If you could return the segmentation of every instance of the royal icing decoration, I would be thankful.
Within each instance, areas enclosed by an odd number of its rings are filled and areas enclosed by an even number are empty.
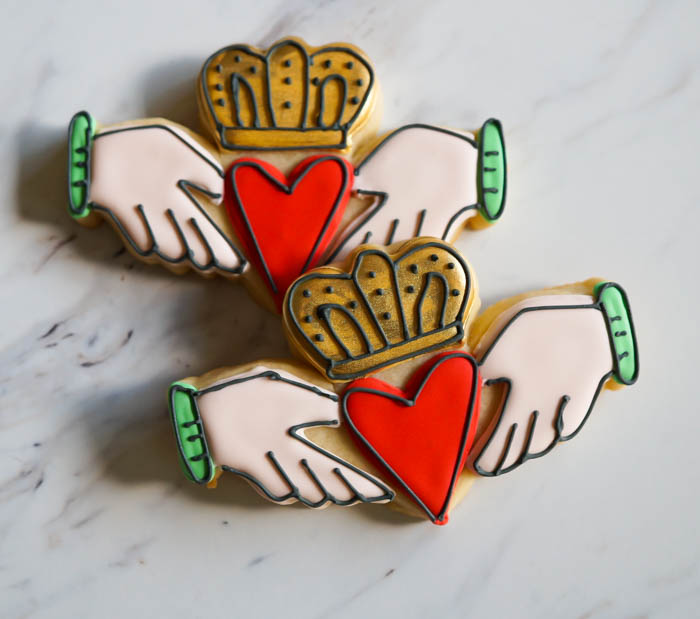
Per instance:
[[[342,401],[344,418],[353,434],[398,484],[436,524],[445,524],[452,494],[475,436],[478,417],[481,383],[476,362],[466,353],[455,352],[441,355],[427,362],[413,377],[406,389],[402,390],[375,378],[362,378],[352,382],[344,393]]]
[[[578,434],[586,421],[602,388],[611,377],[622,374],[627,383],[635,381],[638,368],[638,358],[631,319],[627,306],[616,301],[625,295],[617,285],[608,284],[598,289],[599,299],[586,295],[558,294],[530,297],[512,306],[498,317],[486,331],[473,351],[479,360],[482,375],[488,385],[505,384],[505,394],[500,411],[482,434],[474,450],[473,469],[482,475],[493,476],[509,472],[529,460],[547,454],[560,442],[569,440]]]
[[[199,104],[208,131],[224,150],[278,150],[316,148],[346,149],[350,144],[351,135],[366,124],[377,103],[374,73],[369,62],[359,49],[349,44],[334,44],[313,48],[299,38],[288,38],[277,42],[266,50],[244,45],[233,45],[215,52],[204,64],[200,77]]]
[[[505,146],[500,122],[491,118],[473,134],[419,123],[401,127],[378,140],[373,137],[379,121],[379,89],[371,64],[361,51],[348,43],[313,47],[292,36],[263,49],[233,44],[207,58],[198,80],[198,102],[205,132],[216,144],[216,154],[183,126],[156,118],[99,129],[87,111],[75,114],[69,126],[68,195],[70,215],[87,226],[106,219],[119,233],[132,253],[148,262],[160,261],[178,273],[190,267],[204,275],[259,277],[283,318],[285,334],[294,352],[333,383],[349,383],[339,398],[328,383],[315,381],[308,368],[295,363],[264,361],[174,383],[169,391],[169,407],[182,468],[190,480],[213,487],[224,470],[243,478],[263,497],[281,504],[300,502],[310,507],[391,502],[396,488],[412,500],[404,503],[437,524],[446,524],[451,502],[474,476],[463,474],[465,468],[486,477],[504,474],[579,434],[602,389],[635,383],[639,370],[639,354],[627,296],[617,283],[591,281],[504,302],[472,321],[479,306],[477,282],[466,260],[448,243],[466,223],[475,229],[497,220],[504,210],[507,178]],[[396,385],[367,375],[420,357],[430,355],[410,378],[398,366],[385,373]],[[460,349],[469,333],[473,356]],[[482,384],[490,390],[480,411]]]
[[[338,382],[348,381],[378,369],[422,354],[458,344],[464,337],[464,322],[468,320],[476,295],[469,267],[459,253],[450,245],[439,240],[420,238],[406,243],[390,254],[376,247],[360,249],[348,259],[350,268],[320,267],[299,278],[289,289],[284,306],[284,323],[287,336],[306,358],[331,380]]]
[[[328,261],[342,259],[359,244],[368,242],[385,245],[419,236],[430,236],[450,241],[466,221],[480,214],[489,222],[500,217],[505,203],[506,171],[505,149],[499,121],[489,119],[479,133],[479,139],[470,134],[422,124],[407,125],[389,134],[356,166],[354,187],[359,196],[374,196],[374,203],[347,226],[329,256]]]
[[[206,150],[177,125],[166,123],[131,124],[94,133],[94,123],[85,112],[80,112],[71,124],[71,156],[68,170],[71,177],[70,196],[71,212],[79,221],[95,213],[110,222],[118,231],[135,254],[145,259],[157,258],[170,265],[186,265],[205,273],[217,271],[226,274],[239,274],[247,262],[225,233],[203,206],[199,196],[205,196],[216,205],[221,202],[224,184],[221,166]]]
[[[264,497],[275,502],[285,504],[298,501],[310,507],[318,508],[328,504],[349,505],[359,502],[388,502],[394,497],[393,492],[378,479],[324,449],[307,438],[304,432],[310,428],[322,426],[337,427],[340,422],[337,396],[286,371],[259,365],[247,371],[216,382],[202,390],[180,381],[171,387],[169,400],[172,419],[184,468],[190,478],[200,483],[208,483],[214,479],[217,468],[243,477]]]
[[[327,247],[340,222],[351,191],[352,171],[350,163],[337,156],[323,155],[308,158],[300,163],[287,178],[275,167],[261,160],[244,158],[236,161],[227,173],[226,190],[226,206],[235,231],[246,253],[260,273],[280,308],[285,292],[294,279],[316,264]]]

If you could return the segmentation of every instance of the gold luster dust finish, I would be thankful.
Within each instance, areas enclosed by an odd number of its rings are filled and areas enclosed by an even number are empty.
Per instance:
[[[437,239],[419,238],[400,245],[394,252],[375,246],[360,246],[348,259],[344,268],[330,267],[317,268],[297,280],[289,289],[284,305],[285,331],[293,346],[309,361],[336,382],[348,381],[357,376],[419,354],[459,343],[464,338],[464,328],[474,296],[469,266],[452,246]]]
[[[291,37],[277,42],[266,50],[244,45],[234,45],[218,51],[205,62],[199,82],[199,100],[206,127],[223,149],[250,148],[258,149],[343,148],[349,146],[350,134],[364,125],[375,106],[376,86],[371,64],[362,51],[348,43],[314,47],[297,38]]]

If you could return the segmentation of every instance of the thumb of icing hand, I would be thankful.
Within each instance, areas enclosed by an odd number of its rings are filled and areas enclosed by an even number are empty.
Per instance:
[[[472,451],[470,466],[481,475],[492,476],[509,472],[528,460],[547,454],[559,443],[573,438],[587,421],[600,390],[612,374],[613,356],[604,320],[598,307],[575,305],[593,303],[593,298],[585,295],[563,295],[559,297],[564,305],[542,306],[537,297],[528,301],[526,311],[521,311],[496,333],[487,333],[477,347],[483,377],[487,386],[499,385],[505,390],[498,409]],[[488,348],[484,351],[484,339]]]
[[[92,210],[102,213],[118,230],[133,251],[143,257],[153,256],[173,265],[190,265],[198,270],[207,272],[240,273],[245,263],[243,257],[202,205],[197,196],[203,195],[219,205],[223,191],[223,179],[221,167],[208,151],[177,126],[164,124],[133,124],[95,134],[91,158],[92,176],[89,199]]]

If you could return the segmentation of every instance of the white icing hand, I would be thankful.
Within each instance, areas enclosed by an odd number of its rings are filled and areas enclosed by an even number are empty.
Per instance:
[[[209,152],[178,127],[170,124],[133,124],[128,126],[109,129],[95,135],[91,155],[91,178],[89,197],[91,210],[100,212],[115,225],[135,252],[143,257],[157,256],[166,262],[177,265],[188,263],[198,270],[238,274],[246,263],[241,254],[196,199],[198,191],[220,204],[224,185],[221,166]]]
[[[329,255],[328,261],[341,260],[359,244],[368,242],[385,245],[419,236],[431,236],[450,241],[464,222],[477,214],[477,170],[478,148],[473,135],[424,125],[407,125],[388,135],[371,151],[357,167],[354,188],[358,195],[376,195],[375,203],[349,224],[339,237]]]
[[[585,295],[548,295],[528,299],[513,306],[490,326],[475,349],[475,355],[480,361],[483,380],[505,384],[506,400],[472,450],[471,464],[478,473],[490,476],[508,472],[528,460],[548,453],[557,443],[572,438],[583,426],[603,385],[612,373],[613,359],[604,316],[592,297]]]
[[[259,366],[249,371],[221,381],[197,393],[196,402],[212,459],[216,466],[243,476],[265,497],[275,502],[290,503],[298,500],[311,507],[322,507],[330,502],[346,506],[357,502],[385,502],[393,499],[393,493],[377,479],[316,445],[304,436],[305,428],[316,426],[339,426],[339,407],[336,394],[322,390],[287,372]]]

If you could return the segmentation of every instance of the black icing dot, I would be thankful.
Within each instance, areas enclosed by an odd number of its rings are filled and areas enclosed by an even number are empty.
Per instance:
[[[446,265],[448,269],[454,269],[455,267],[454,263],[450,262],[451,263],[447,263],[447,265]]]
[[[376,288],[376,293],[378,296],[382,296],[384,294],[384,290],[380,288],[378,288],[377,290]]]
[[[305,288],[302,293],[304,297],[308,298],[311,297],[311,293],[310,290],[306,289]]]
[[[355,309],[357,306],[357,302],[353,300],[348,303],[350,304],[348,304],[351,309]]]
[[[391,314],[388,312],[384,312],[382,315],[383,318],[387,320],[391,318]]]
[[[308,315],[304,317],[304,321],[307,323],[311,323],[313,320],[312,316],[310,315]]]
[[[284,79],[284,83],[289,85],[290,83],[291,85],[292,81],[291,77],[287,77]]]
[[[324,338],[323,334],[319,334],[321,333],[315,335],[315,340],[319,342],[320,342],[324,340]]]
[[[217,100],[217,104],[221,106],[224,106],[225,104],[225,100],[222,98],[221,98]]]
[[[329,60],[327,60],[323,62],[325,68],[330,68],[331,66],[331,61]]]
[[[436,262],[438,260],[438,256],[436,254],[432,254],[430,257],[430,259],[431,261]]]
[[[348,69],[352,69],[354,65],[355,64],[351,61],[348,61],[346,64],[346,68]]]
[[[249,70],[250,70],[250,73],[255,74],[257,73],[257,67],[255,66],[251,66]]]
[[[375,278],[376,276],[376,272],[372,271],[370,271],[369,270],[368,275],[371,278]]]
[[[292,103],[289,101],[285,101],[283,105],[284,105],[284,107],[288,109],[292,107]]]
[[[413,264],[409,266],[410,271],[415,274],[416,273],[418,273],[418,266],[414,264]]]
[[[359,98],[355,96],[354,96],[350,99],[350,103],[354,104],[358,104],[359,102]]]
[[[358,86],[362,86],[363,84],[363,80],[361,79],[357,79],[356,81],[356,85]]]
[[[328,286],[325,288],[325,292],[328,293],[332,293],[334,290],[332,286]]]
[[[460,295],[460,291],[457,289],[453,289],[451,292],[452,296],[458,296]]]
[[[316,86],[318,86],[320,82],[318,77],[314,77],[312,80],[312,84]]]
[[[217,64],[215,68],[217,72],[221,73],[223,69],[223,68],[221,64]]]
[[[408,285],[410,286],[407,286],[406,290],[408,293],[412,293],[416,290],[415,289],[413,285]]]
[[[217,84],[216,83],[215,88],[218,91],[222,91],[223,89],[223,85],[221,84]]]
[[[288,59],[284,61],[284,66],[287,67],[291,67],[292,62],[290,61],[292,60]]]
[[[236,61],[237,63],[241,61],[241,59],[240,55],[235,55],[234,59],[235,63]]]

